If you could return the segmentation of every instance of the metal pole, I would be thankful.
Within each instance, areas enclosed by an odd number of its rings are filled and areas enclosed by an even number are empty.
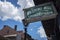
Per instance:
[[[28,23],[26,19],[24,19],[22,20],[25,27],[24,28],[25,34],[24,32],[25,36],[24,34],[24,40],[26,40],[27,31]]]
[[[24,29],[25,31],[25,35],[24,40],[26,40],[27,28],[26,26]]]

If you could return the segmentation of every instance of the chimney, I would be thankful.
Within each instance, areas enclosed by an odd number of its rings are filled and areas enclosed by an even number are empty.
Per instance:
[[[16,32],[17,28],[17,26],[16,24],[14,29],[15,29]]]
[[[6,25],[3,26],[6,27]]]
[[[4,25],[4,27],[8,27],[8,25]]]

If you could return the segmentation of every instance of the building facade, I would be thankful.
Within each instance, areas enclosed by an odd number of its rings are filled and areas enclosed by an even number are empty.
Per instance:
[[[0,35],[3,37],[8,39],[9,40],[24,40],[25,36],[24,38],[25,35],[24,32],[22,31],[17,31],[17,26],[16,24],[14,29],[13,29],[7,25],[4,25],[3,29],[0,30]],[[28,34],[26,34],[27,37],[25,38],[28,40],[33,40],[31,36]]]
[[[60,26],[59,27],[60,23],[60,0],[34,0],[35,5],[38,5],[50,2],[54,2],[53,3],[58,13],[57,17],[53,19],[44,21],[42,21],[43,26],[48,37],[48,39],[54,40],[60,40],[60,28],[59,30]],[[51,39],[51,38],[52,38],[53,39]]]

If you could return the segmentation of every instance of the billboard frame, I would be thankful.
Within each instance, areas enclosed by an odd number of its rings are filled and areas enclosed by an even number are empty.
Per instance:
[[[56,9],[53,3],[54,2],[49,2],[47,3],[46,3],[34,6],[29,8],[23,9],[25,18],[25,21],[26,19],[28,23],[34,22],[42,20],[47,20],[51,19],[56,18],[56,17],[58,14]],[[46,5],[49,5],[50,3],[53,8],[54,14],[52,15],[45,16],[41,16],[33,17],[29,19],[27,19],[27,10],[32,9],[30,8],[38,7]]]

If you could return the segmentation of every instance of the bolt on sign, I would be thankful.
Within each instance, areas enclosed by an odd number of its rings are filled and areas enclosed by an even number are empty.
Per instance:
[[[33,22],[43,20],[47,20],[51,19],[56,18],[57,14],[58,14],[52,2],[48,2],[50,3],[47,3],[39,5],[29,8],[23,9],[24,11],[25,19],[29,22]]]

